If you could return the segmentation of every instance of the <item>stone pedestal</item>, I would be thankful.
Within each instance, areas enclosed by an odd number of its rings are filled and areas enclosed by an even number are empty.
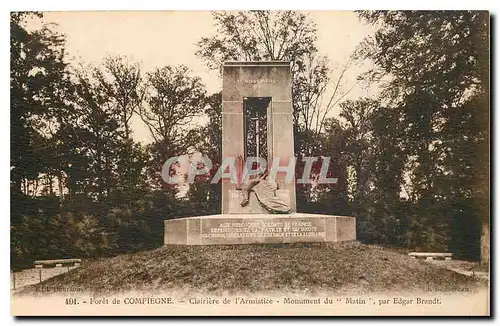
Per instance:
[[[197,245],[217,245],[275,243],[320,242],[339,242],[356,240],[356,226],[354,217],[295,213],[297,214],[238,214],[201,216],[168,220],[164,222],[165,231],[164,244]]]

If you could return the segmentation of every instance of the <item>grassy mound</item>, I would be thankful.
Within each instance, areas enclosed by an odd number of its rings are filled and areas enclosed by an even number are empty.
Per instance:
[[[37,286],[82,288],[86,291],[97,293],[108,293],[133,290],[159,291],[177,289],[190,292],[221,294],[268,292],[282,291],[313,294],[321,292],[341,293],[354,292],[426,290],[432,288],[466,287],[473,288],[486,283],[396,252],[356,243],[346,244],[295,244],[273,245],[197,246],[166,246],[153,250],[90,261],[86,261],[82,267],[58,276],[36,285],[25,288],[21,293],[34,293]]]

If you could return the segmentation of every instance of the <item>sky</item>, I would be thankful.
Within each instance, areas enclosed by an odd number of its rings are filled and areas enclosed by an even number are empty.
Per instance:
[[[209,70],[201,59],[195,55],[197,48],[196,44],[201,38],[215,35],[217,32],[210,11],[75,11],[71,12],[44,12],[44,23],[55,23],[54,29],[66,35],[66,52],[73,64],[99,64],[107,55],[126,55],[132,62],[140,62],[143,72],[167,65],[185,65],[191,69],[193,75],[202,79],[209,93],[221,91],[222,82],[216,71]],[[354,49],[363,38],[374,33],[373,27],[361,23],[354,12],[346,11],[316,11],[308,13],[317,25],[318,35],[317,47],[320,55],[328,56],[333,68],[343,66]],[[134,137],[137,141],[147,142],[152,141],[148,130],[137,116],[133,121]],[[360,70],[354,68],[346,74],[346,90],[354,82]],[[367,90],[355,87],[345,99],[369,95]],[[332,114],[337,115],[340,108],[336,108]],[[335,70],[331,77],[335,78]]]

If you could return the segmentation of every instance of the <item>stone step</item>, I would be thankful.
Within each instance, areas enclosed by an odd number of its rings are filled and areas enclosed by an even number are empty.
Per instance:
[[[442,260],[452,260],[452,253],[439,253],[421,252],[412,252],[408,253],[408,255],[414,258],[419,258],[427,260],[441,259]]]
[[[80,266],[83,260],[79,259],[54,259],[52,260],[37,260],[33,262],[34,267],[37,268],[49,268],[53,267],[74,266]]]

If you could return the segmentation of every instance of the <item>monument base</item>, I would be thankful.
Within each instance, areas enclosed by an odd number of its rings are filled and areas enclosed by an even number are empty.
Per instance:
[[[319,242],[336,242],[356,240],[356,226],[354,217],[313,214],[294,213],[292,214],[233,214],[201,216],[166,220],[164,222],[164,244],[199,245],[251,244],[274,243]]]

